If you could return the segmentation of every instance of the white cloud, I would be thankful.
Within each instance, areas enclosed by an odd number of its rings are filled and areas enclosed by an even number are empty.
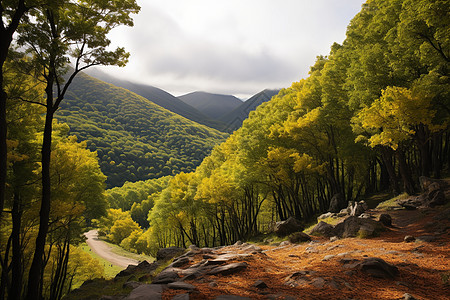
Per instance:
[[[136,81],[156,86],[175,94],[179,94],[199,90],[232,94],[253,94],[265,88],[287,87],[294,81],[306,76],[317,55],[326,55],[333,42],[342,42],[345,37],[345,30],[350,20],[361,8],[362,0],[235,0],[191,0],[187,1],[175,0],[137,0],[142,8],[140,14],[135,17],[135,27],[115,29],[111,36],[114,45],[124,46],[132,54],[128,66],[122,69],[114,68],[105,69],[111,74],[132,81]]]

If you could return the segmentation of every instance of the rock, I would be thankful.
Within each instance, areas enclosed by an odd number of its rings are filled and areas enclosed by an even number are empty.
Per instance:
[[[323,288],[325,284],[325,280],[323,278],[319,277],[315,278],[313,278],[310,283],[310,285],[311,285],[317,288]]]
[[[420,186],[423,192],[428,192],[431,190],[437,189],[436,188],[436,184],[439,186],[438,189],[444,189],[448,187],[448,183],[444,180],[434,179],[423,176],[420,176],[419,179]]]
[[[247,268],[248,264],[244,262],[240,262],[238,263],[234,263],[222,266],[217,267],[209,271],[207,274],[212,275],[217,275],[219,274],[224,275],[228,275],[236,273],[241,271],[242,270]]]
[[[373,277],[380,278],[388,278],[393,279],[399,272],[397,267],[384,261],[383,259],[379,258],[368,258],[359,263],[357,267],[362,271],[368,274]]]
[[[170,289],[181,290],[185,290],[192,291],[196,289],[197,288],[193,285],[185,282],[173,282],[171,283],[170,283],[166,286]]]
[[[327,261],[335,257],[337,255],[327,255],[321,260],[323,261]]]
[[[364,219],[372,218],[372,216],[368,213],[363,213],[357,217],[362,218],[366,218]]]
[[[299,243],[306,242],[311,240],[311,237],[308,235],[302,232],[295,232],[295,233],[290,234],[288,238],[289,242],[294,243]]]
[[[411,243],[409,242],[414,242],[416,239],[412,236],[408,235],[404,237],[404,242]]]
[[[334,229],[335,235],[341,238],[354,237],[358,236],[362,238],[370,237],[375,236],[378,232],[383,230],[383,226],[377,221],[370,219],[359,218],[354,216],[350,216],[340,223],[335,226]]]
[[[287,220],[283,221],[276,222],[274,227],[274,231],[277,236],[282,237],[286,236],[292,233],[301,231],[305,228],[304,227],[301,223],[301,222],[290,216]]]
[[[392,227],[392,217],[388,214],[387,214],[384,213],[379,216],[379,222],[381,222],[384,226],[391,227]]]
[[[184,248],[174,247],[169,247],[167,248],[163,248],[158,250],[156,257],[158,261],[166,261],[182,254],[186,251],[185,250]]]
[[[359,216],[365,212],[368,208],[367,203],[366,205],[365,201],[361,200],[362,201],[357,202],[353,205],[350,208],[350,216]]]
[[[406,293],[403,295],[403,299],[406,300],[415,300],[417,299],[408,293]]]
[[[282,247],[287,246],[291,244],[289,241],[284,241],[280,243],[279,246]]]
[[[330,242],[334,242],[339,240],[340,239],[336,236],[332,236],[334,237],[330,237]]]
[[[178,281],[179,277],[178,272],[176,272],[173,268],[169,268],[164,270],[160,273],[153,279],[152,283],[157,284],[166,284]]]
[[[184,266],[185,265],[189,263],[190,261],[191,260],[187,257],[183,257],[179,258],[173,261],[172,264],[170,264],[171,267],[175,267],[175,268]]]
[[[261,280],[257,280],[252,286],[253,287],[255,287],[259,289],[263,289],[268,287],[266,283],[265,282]]]
[[[333,226],[329,224],[322,221],[321,221],[311,230],[310,234],[312,235],[329,237],[336,236],[335,231]]]
[[[339,194],[335,194],[330,201],[330,205],[328,211],[332,213],[339,213],[341,209],[345,207],[345,200],[342,196],[342,195],[338,193]]]
[[[334,213],[330,212],[326,212],[328,213],[325,213],[321,215],[318,217],[316,218],[319,220],[326,219],[334,216]]]
[[[444,192],[441,190],[434,190],[429,192],[428,192],[426,200],[424,204],[426,206],[430,207],[434,207],[438,205],[442,205],[446,204],[446,200]]]
[[[136,265],[128,265],[128,267],[120,272],[115,276],[116,279],[122,277],[128,276],[137,273],[146,273],[150,274],[156,270],[159,266],[159,263],[155,262],[151,263],[151,264],[146,261],[144,261]]]
[[[143,284],[136,288],[131,291],[131,293],[123,300],[155,300],[162,299],[162,296],[161,296],[163,289],[161,285],[149,284]]]

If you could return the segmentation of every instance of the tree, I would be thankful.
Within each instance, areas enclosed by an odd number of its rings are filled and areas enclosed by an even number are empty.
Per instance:
[[[11,45],[13,41],[14,35],[24,17],[33,6],[37,5],[41,1],[25,0],[20,0],[16,1],[1,1],[0,4],[0,83],[0,218],[1,220],[5,198],[5,187],[7,176],[7,131],[6,108],[8,95],[5,88],[4,73],[4,66],[8,56]]]
[[[48,230],[51,201],[51,185],[50,170],[52,135],[52,123],[55,114],[65,96],[70,85],[77,74],[83,70],[95,65],[113,65],[124,66],[127,61],[128,55],[122,47],[112,51],[108,51],[110,40],[106,37],[110,30],[120,25],[133,25],[130,13],[138,13],[139,7],[135,1],[113,1],[89,0],[71,1],[63,0],[49,3],[45,8],[36,10],[29,22],[20,28],[18,42],[31,57],[31,63],[35,69],[39,71],[46,85],[45,92],[46,96],[45,103],[38,103],[46,107],[46,114],[41,155],[42,169],[42,196],[40,212],[40,223],[35,252],[29,275],[27,298],[31,299],[41,294],[39,287],[45,242]],[[67,65],[70,59],[73,59],[73,68],[68,69]]]

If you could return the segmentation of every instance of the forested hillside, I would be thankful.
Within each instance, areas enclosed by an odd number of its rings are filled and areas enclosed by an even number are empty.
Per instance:
[[[66,98],[57,114],[59,120],[68,124],[70,128],[70,133],[76,135],[80,141],[86,141],[89,149],[98,153],[101,169],[107,177],[107,186],[112,187],[121,185],[127,181],[136,181],[176,174],[182,171],[187,172],[193,171],[210,152],[213,146],[224,140],[225,134],[177,115],[132,92],[95,79],[85,74],[79,74],[70,87]]]
[[[363,199],[377,192],[415,194],[419,189],[418,178],[423,175],[437,177],[449,175],[450,145],[449,119],[450,115],[450,81],[448,76],[450,47],[448,15],[449,3],[445,1],[376,0],[367,2],[348,26],[346,38],[342,45],[333,44],[329,56],[319,56],[310,71],[308,78],[300,80],[252,112],[241,128],[236,131],[222,144],[214,149],[195,172],[177,174],[161,192],[149,214],[149,228],[136,235],[147,236],[148,252],[171,245],[186,246],[190,244],[209,246],[229,244],[239,240],[245,240],[267,230],[274,221],[283,220],[291,216],[306,223],[330,208],[331,199],[338,210],[347,206],[348,201]]]
[[[251,97],[236,108],[232,111],[224,115],[219,119],[226,124],[226,128],[228,132],[232,132],[237,129],[240,128],[244,120],[247,119],[251,111],[255,110],[258,106],[265,102],[269,101],[271,98],[279,93],[279,90],[271,90],[267,89],[258,93]]]
[[[195,108],[204,114],[212,119],[219,120],[221,117],[230,112],[242,104],[241,100],[233,96],[229,95],[225,95],[215,94],[204,92],[193,92],[188,94],[177,97],[185,103]]]
[[[114,85],[120,87],[124,88],[143,97],[168,110],[174,113],[184,117],[197,123],[202,124],[215,129],[220,130],[224,130],[224,124],[216,120],[210,118],[193,107],[185,103],[178,98],[163,90],[150,85],[134,83],[126,80],[113,77],[97,69],[93,69],[86,73],[93,77]]]

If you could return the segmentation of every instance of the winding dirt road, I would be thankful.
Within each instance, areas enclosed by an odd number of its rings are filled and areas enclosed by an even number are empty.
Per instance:
[[[87,243],[92,250],[98,255],[112,264],[125,268],[129,265],[137,265],[139,262],[136,260],[122,256],[112,252],[112,250],[110,246],[104,242],[98,239],[98,230],[92,230],[84,234],[87,238]]]

